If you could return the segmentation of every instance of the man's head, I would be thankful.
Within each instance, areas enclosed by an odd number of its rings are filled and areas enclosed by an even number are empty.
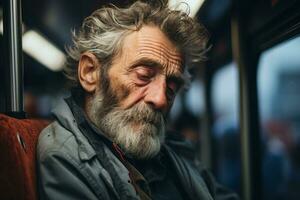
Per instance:
[[[172,105],[175,95],[185,82],[185,65],[193,65],[201,60],[206,44],[206,30],[185,14],[179,11],[172,11],[167,8],[167,4],[162,1],[150,4],[138,1],[126,9],[112,7],[100,9],[84,20],[83,24],[78,34],[74,34],[74,46],[69,49],[70,63],[66,70],[67,76],[73,83],[74,87],[80,88],[81,93],[84,98],[82,103],[87,115],[108,137],[121,146],[124,151],[138,158],[145,158],[154,156],[159,150],[164,137],[164,126],[165,118]]]

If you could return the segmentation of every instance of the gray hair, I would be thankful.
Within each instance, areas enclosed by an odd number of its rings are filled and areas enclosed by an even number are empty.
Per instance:
[[[81,54],[85,52],[91,52],[98,58],[102,66],[101,70],[107,71],[115,56],[121,53],[123,39],[129,34],[134,31],[138,31],[143,25],[155,25],[178,47],[184,58],[185,66],[193,67],[203,60],[207,47],[208,34],[205,28],[195,20],[190,17],[184,12],[176,10],[169,10],[167,0],[154,0],[152,1],[137,1],[128,7],[124,8],[119,8],[113,5],[110,5],[97,10],[84,20],[82,25],[78,31],[73,31],[73,45],[67,48],[68,57],[66,66],[64,71],[69,83],[72,88],[80,88],[80,85],[77,74],[77,69]]]

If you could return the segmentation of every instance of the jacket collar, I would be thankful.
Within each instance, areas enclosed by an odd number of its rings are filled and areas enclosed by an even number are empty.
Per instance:
[[[77,121],[74,116],[74,115],[70,106],[67,102],[69,100],[65,99],[61,99],[57,105],[52,111],[52,113],[56,119],[62,126],[72,133],[77,141],[79,146],[78,145],[79,158],[83,161],[89,160],[96,155],[95,151],[81,132],[80,128],[79,130],[80,124],[84,121]]]

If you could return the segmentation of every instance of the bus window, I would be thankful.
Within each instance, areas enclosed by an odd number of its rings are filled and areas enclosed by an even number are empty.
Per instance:
[[[214,159],[214,171],[218,180],[223,184],[237,192],[240,192],[240,151],[239,128],[239,121],[238,116],[239,104],[238,75],[237,67],[235,63],[231,63],[218,70],[212,79],[212,103],[214,112],[213,129],[213,137],[214,145],[213,151]]]
[[[300,53],[300,36],[285,42],[268,50],[263,53],[259,62],[258,77],[258,92],[261,121],[260,121],[263,144],[263,158],[262,162],[263,182],[264,199],[268,200],[271,199],[300,199],[300,118]]]
[[[183,137],[191,146],[194,150],[195,154],[199,155],[199,148],[201,133],[200,134],[201,126],[201,119],[203,115],[204,109],[204,103],[203,84],[200,79],[195,79],[190,85],[188,90],[183,90],[176,98],[173,106],[170,113],[170,121],[171,126],[170,128],[175,130],[180,133]]]
[[[188,118],[184,120],[186,122],[186,126],[187,126],[184,131],[185,138],[189,141],[197,148],[196,150],[199,150],[198,146],[195,146],[200,144],[201,136],[201,120],[203,115],[204,109],[204,95],[203,84],[201,80],[197,79],[198,80],[193,81],[190,87],[185,96],[185,100],[186,108],[188,114]],[[197,151],[197,154],[201,152]]]

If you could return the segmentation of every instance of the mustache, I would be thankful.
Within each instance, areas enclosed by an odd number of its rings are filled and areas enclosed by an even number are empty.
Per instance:
[[[165,122],[165,119],[163,114],[162,113],[162,112],[154,110],[151,106],[143,103],[140,103],[128,109],[124,110],[122,110],[124,118],[123,120],[128,122],[132,121],[137,122],[143,122],[150,123],[155,125],[159,125],[163,122]]]

